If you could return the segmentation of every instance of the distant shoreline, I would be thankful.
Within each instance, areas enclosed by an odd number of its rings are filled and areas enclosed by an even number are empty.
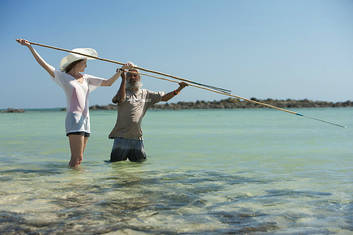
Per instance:
[[[264,106],[237,99],[232,98],[228,98],[228,99],[209,101],[184,102],[170,103],[160,103],[156,104],[151,107],[152,110],[175,110],[198,109],[237,109],[260,108],[265,108]],[[284,108],[320,108],[331,107],[335,108],[342,107],[353,107],[353,101],[336,102],[322,101],[313,101],[306,99],[299,100],[289,99],[282,100],[272,99],[262,99],[250,98],[252,100],[272,105],[277,107]],[[117,105],[111,104],[107,105],[94,105],[90,107],[90,110],[115,110]]]
[[[176,103],[160,103],[156,104],[151,107],[152,110],[177,110],[200,109],[238,109],[261,108],[265,108],[264,106],[237,99],[231,98],[215,101],[207,101],[185,102],[181,101]],[[272,105],[277,107],[284,108],[325,108],[329,107],[333,108],[348,107],[353,107],[353,101],[336,102],[324,101],[314,101],[306,99],[297,100],[293,99],[263,99],[249,98],[252,100]],[[107,105],[96,105],[90,106],[90,110],[116,110],[116,104],[109,104]],[[1,113],[22,113],[28,110],[34,111],[35,110],[47,110],[47,109],[21,109],[10,108],[6,109],[0,110]],[[47,108],[50,110],[58,110],[65,111],[65,108]]]

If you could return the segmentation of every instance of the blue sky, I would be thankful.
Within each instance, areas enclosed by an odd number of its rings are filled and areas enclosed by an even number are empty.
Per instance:
[[[28,49],[16,43],[15,38],[23,38],[36,42],[68,49],[80,47],[91,47],[96,49],[101,57],[121,61],[132,61],[139,66],[175,75],[199,82],[230,89],[235,94],[248,98],[304,99],[336,101],[353,100],[353,1],[343,0],[332,1],[326,0],[267,1],[257,0],[237,1],[225,0],[211,1],[205,0],[141,1],[69,1],[65,0],[59,1],[26,0],[22,1],[2,0],[0,4],[0,29],[1,47],[0,61],[2,70],[0,94],[0,108],[37,108],[64,107],[66,103],[63,91],[52,81],[47,73],[35,62]],[[174,101],[219,100],[227,97],[195,88],[186,88]],[[108,104],[120,85],[120,79],[112,87],[97,89],[90,97],[90,104]],[[98,61],[89,61],[86,73],[108,78],[115,72],[116,65]],[[47,62],[56,67],[66,53],[39,47],[34,47]],[[169,91],[176,88],[176,84],[143,77],[144,87],[151,90]]]

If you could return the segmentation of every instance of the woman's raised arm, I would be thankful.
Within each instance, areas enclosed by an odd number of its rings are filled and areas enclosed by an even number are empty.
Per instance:
[[[17,42],[24,46],[27,46],[31,52],[38,63],[53,77],[55,77],[54,70],[55,72],[55,68],[49,64],[42,58],[41,57],[32,47],[30,43],[26,40],[22,39],[16,39]]]

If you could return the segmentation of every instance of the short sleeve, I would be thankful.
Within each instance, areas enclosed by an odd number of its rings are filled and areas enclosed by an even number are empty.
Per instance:
[[[89,92],[90,92],[94,91],[97,87],[101,86],[102,82],[107,79],[97,77],[90,75],[86,75],[87,77],[88,84],[89,88]]]
[[[147,98],[148,100],[151,104],[152,105],[157,103],[160,102],[165,93],[161,91],[157,92],[147,91]]]
[[[57,83],[59,86],[64,87],[65,79],[65,73],[59,70],[55,69],[54,72],[54,77],[51,77],[53,81]]]

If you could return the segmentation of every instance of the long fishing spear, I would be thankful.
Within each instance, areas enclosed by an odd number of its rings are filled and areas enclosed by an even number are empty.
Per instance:
[[[195,82],[182,78],[156,71],[135,66],[134,68],[141,70],[146,72],[153,73],[171,78],[188,83],[188,85],[195,87],[213,92],[231,97],[247,101],[248,102],[253,103],[270,108],[285,112],[306,118],[322,122],[333,125],[338,127],[345,128],[345,126],[332,122],[317,118],[312,117],[296,112],[268,104],[253,100],[249,99],[236,95],[229,93],[232,91],[225,89],[211,86]],[[82,53],[76,52],[69,50],[32,42],[29,42],[30,44],[48,48],[67,52],[81,55],[95,59],[103,61],[117,64],[124,65],[124,63],[117,61],[102,58],[84,54]],[[152,74],[141,74],[143,75],[172,82],[179,83],[176,81],[151,75]]]
[[[182,78],[178,77],[168,74],[156,71],[150,70],[145,68],[134,66],[134,68],[147,72],[153,73],[164,76],[168,77],[182,81],[200,86],[211,88],[211,89],[226,93],[230,93],[231,91],[227,89],[217,87],[209,85],[203,84]],[[122,65],[126,64],[118,61],[117,61],[98,57],[77,52],[61,48],[51,46],[37,43],[33,42],[29,42],[30,44],[48,48],[67,52],[84,56],[103,61],[117,64]]]

